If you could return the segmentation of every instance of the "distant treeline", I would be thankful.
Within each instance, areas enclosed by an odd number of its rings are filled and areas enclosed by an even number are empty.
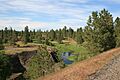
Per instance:
[[[65,25],[63,29],[54,30],[52,29],[49,31],[33,30],[29,30],[28,26],[25,27],[24,31],[18,31],[11,29],[13,28],[8,29],[6,26],[4,30],[0,30],[0,49],[4,49],[3,48],[2,44],[5,43],[9,43],[11,45],[16,45],[14,44],[18,41],[23,41],[26,45],[29,42],[33,42],[42,44],[44,43],[48,45],[52,45],[48,42],[53,41],[57,41],[58,43],[62,43],[62,40],[69,38],[71,38],[75,40],[78,44],[81,44],[86,47],[92,51],[96,53],[97,52],[102,52],[115,47],[119,47],[120,45],[120,18],[118,17],[113,21],[112,13],[111,15],[107,10],[104,9],[99,12],[95,11],[94,13],[93,11],[91,15],[90,15],[86,25],[83,30],[81,27],[77,29],[77,31],[71,28],[67,28]]]

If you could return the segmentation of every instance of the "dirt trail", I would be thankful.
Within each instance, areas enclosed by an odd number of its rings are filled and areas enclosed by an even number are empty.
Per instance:
[[[86,80],[88,76],[95,73],[100,69],[107,63],[116,56],[120,55],[120,48],[115,48],[117,49],[113,49],[105,52],[96,56],[80,62],[73,64],[66,68],[61,70],[61,71],[54,73],[51,74],[44,77],[37,79],[40,80]]]

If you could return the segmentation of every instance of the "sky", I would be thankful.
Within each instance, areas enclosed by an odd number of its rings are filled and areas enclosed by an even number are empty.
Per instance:
[[[46,30],[63,28],[65,26],[70,27],[74,29],[81,27],[85,28],[83,27],[85,26],[89,15],[91,15],[91,12],[94,11],[99,11],[105,8],[106,9],[113,15],[114,19],[117,17],[120,17],[120,0],[0,0],[0,29],[4,29],[4,27],[11,27],[14,29],[19,30],[23,30],[25,26],[29,26],[29,29],[34,30],[32,29],[37,29]]]

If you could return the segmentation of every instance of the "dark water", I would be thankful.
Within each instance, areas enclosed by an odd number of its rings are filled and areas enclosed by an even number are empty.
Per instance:
[[[64,52],[64,54],[63,52],[61,57],[63,60],[64,64],[72,64],[74,61],[69,60],[68,57],[73,55],[72,54],[71,52]]]
[[[64,64],[71,64],[75,61],[71,61],[67,59],[65,59],[63,60]]]

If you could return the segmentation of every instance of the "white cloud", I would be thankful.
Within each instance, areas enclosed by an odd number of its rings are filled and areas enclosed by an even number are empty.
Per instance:
[[[99,10],[107,7],[103,5],[93,4],[86,4],[91,0],[0,0],[0,24],[0,28],[2,28],[1,26],[14,26],[17,30],[18,28],[22,29],[25,27],[22,27],[27,25],[30,26],[31,29],[38,28],[46,29],[55,28],[55,29],[59,27],[68,26],[76,28],[77,27],[84,26],[87,19],[92,10]],[[39,21],[35,21],[34,22],[33,17],[37,17],[40,18],[44,15],[46,19],[46,21],[42,21],[42,19]],[[52,20],[49,18],[51,18],[58,19],[53,21],[48,22],[47,19]],[[16,14],[16,16],[12,15],[12,17],[9,13],[11,12],[13,11],[13,13],[11,14]],[[17,12],[22,15],[20,16],[15,13],[14,12]],[[17,28],[15,27],[18,26],[18,27]]]

